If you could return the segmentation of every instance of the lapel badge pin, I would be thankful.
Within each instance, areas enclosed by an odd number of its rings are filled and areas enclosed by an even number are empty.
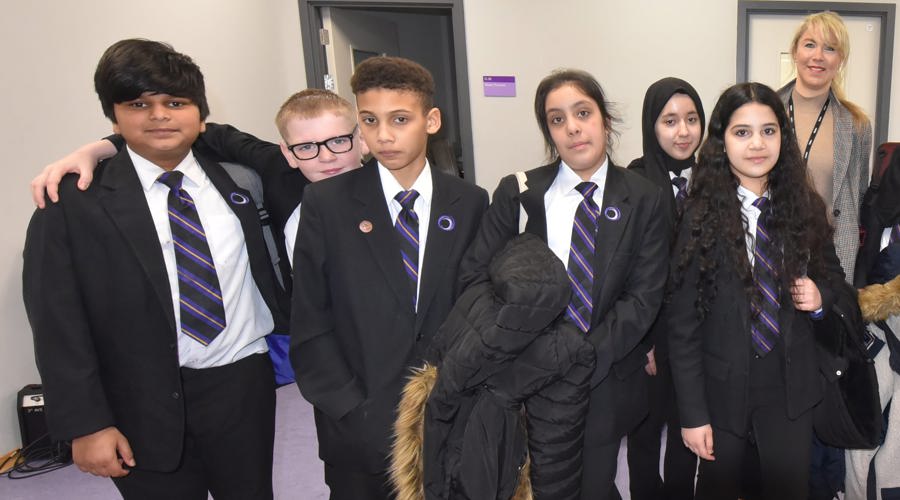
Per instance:
[[[448,215],[441,215],[437,220],[438,227],[442,230],[447,232],[452,231],[455,227],[455,220],[452,216]]]
[[[621,216],[621,212],[617,207],[613,206],[609,206],[604,209],[603,213],[606,218],[611,221],[615,221],[619,220]]]
[[[373,226],[371,222],[367,220],[364,220],[359,223],[359,230],[363,233],[369,233],[373,230]]]
[[[249,203],[250,198],[238,192],[232,192],[230,195],[230,199],[234,204],[243,205]]]

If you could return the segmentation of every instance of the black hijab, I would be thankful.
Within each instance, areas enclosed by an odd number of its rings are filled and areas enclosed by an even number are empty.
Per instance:
[[[677,160],[668,155],[661,147],[656,136],[655,128],[656,120],[671,97],[677,93],[685,94],[693,101],[699,116],[701,128],[701,143],[705,126],[705,116],[701,100],[695,89],[686,81],[671,76],[657,81],[648,88],[644,98],[642,116],[643,160],[646,170],[655,170],[670,171],[678,175],[685,169],[694,165],[694,155],[684,160]]]

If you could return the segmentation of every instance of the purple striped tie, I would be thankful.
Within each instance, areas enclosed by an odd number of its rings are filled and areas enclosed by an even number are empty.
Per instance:
[[[592,182],[582,182],[574,188],[579,191],[583,197],[577,208],[573,224],[567,271],[573,294],[567,309],[567,317],[584,332],[589,332],[592,315],[592,292],[594,280],[593,262],[595,251],[595,242],[599,209],[592,197],[598,186]]]
[[[418,216],[414,210],[414,204],[419,195],[416,190],[400,191],[394,198],[402,207],[394,224],[400,247],[403,266],[412,287],[413,305],[415,309],[417,298],[417,284],[419,276],[419,223]]]
[[[761,197],[752,203],[761,212],[757,222],[754,252],[753,278],[757,291],[751,299],[751,335],[756,353],[760,356],[764,356],[772,350],[780,334],[778,318],[780,307],[779,290],[776,268],[780,265],[781,259],[777,246],[773,244],[769,230],[770,226],[771,207],[768,198]]]
[[[171,171],[161,174],[157,180],[169,187],[168,204],[168,213],[172,234],[178,278],[181,332],[203,345],[208,345],[224,328],[226,324],[223,300],[218,278],[205,233],[192,198],[182,187],[183,173],[178,171]]]

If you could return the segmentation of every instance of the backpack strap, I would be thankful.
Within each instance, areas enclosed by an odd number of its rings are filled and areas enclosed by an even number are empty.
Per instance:
[[[257,173],[242,165],[234,163],[220,162],[220,164],[236,185],[250,192],[256,206],[265,242],[275,273],[280,285],[285,288],[285,281],[280,264],[280,257],[271,224],[271,219],[263,203],[264,195],[262,180]]]

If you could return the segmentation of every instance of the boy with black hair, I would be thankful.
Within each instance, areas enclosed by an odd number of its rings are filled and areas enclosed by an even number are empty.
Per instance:
[[[434,83],[426,68],[403,58],[376,57],[359,64],[350,82],[357,99],[360,132],[375,158],[361,168],[308,186],[304,193],[298,240],[294,255],[295,284],[294,288],[291,357],[301,392],[314,405],[320,453],[332,499],[382,499],[390,497],[386,469],[396,407],[410,366],[418,365],[426,348],[447,315],[458,294],[457,271],[462,256],[475,234],[487,205],[487,192],[458,178],[432,170],[425,157],[427,138],[441,128],[440,111],[432,106]]]
[[[264,336],[286,326],[287,296],[277,283],[251,194],[237,186],[221,166],[191,152],[208,112],[202,73],[190,58],[159,42],[132,39],[118,42],[106,50],[95,72],[95,86],[105,114],[128,147],[97,168],[92,186],[81,193],[70,175],[60,183],[61,201],[35,213],[27,231],[23,280],[25,306],[33,329],[37,362],[47,398],[47,424],[54,439],[72,441],[73,459],[82,471],[112,478],[123,497],[130,499],[206,499],[209,493],[218,498],[272,498],[272,462],[275,398],[272,369]]]
[[[237,165],[226,165],[226,169],[238,184],[254,193],[265,192],[264,213],[272,236],[270,248],[286,287],[290,291],[291,260],[297,233],[303,189],[306,184],[334,176],[361,166],[361,159],[369,151],[360,139],[353,104],[331,91],[319,89],[305,89],[290,96],[280,107],[275,119],[282,141],[280,145],[267,142],[227,125],[208,123],[194,145],[194,149],[216,161],[234,161],[254,169],[259,177]],[[52,202],[58,200],[58,181],[67,173],[79,173],[79,189],[86,189],[92,180],[93,170],[99,161],[110,157],[125,146],[123,138],[115,135],[85,145],[61,159],[48,165],[32,182],[34,201],[38,207],[43,208],[46,194]],[[295,382],[295,377],[288,358],[289,337],[286,333],[268,335],[269,353],[274,363],[276,382],[279,386]]]

